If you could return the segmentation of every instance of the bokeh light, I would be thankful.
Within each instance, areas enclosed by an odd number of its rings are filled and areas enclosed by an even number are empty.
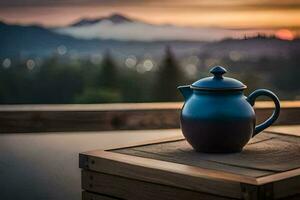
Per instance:
[[[197,66],[194,64],[189,64],[185,66],[185,70],[188,76],[193,77],[191,78],[196,78],[197,76]]]
[[[33,70],[36,65],[35,61],[31,59],[28,59],[26,63],[26,66],[28,70]]]
[[[11,65],[11,59],[9,58],[5,58],[2,63],[3,68],[9,68]]]
[[[130,55],[127,59],[126,57],[125,64],[128,68],[132,68],[136,66],[137,62],[137,58],[133,55]]]
[[[153,62],[149,59],[146,59],[143,64],[143,65],[145,69],[145,71],[151,71],[152,70],[154,66]]]
[[[67,52],[67,47],[63,45],[61,45],[57,47],[57,51],[59,55],[65,55]]]

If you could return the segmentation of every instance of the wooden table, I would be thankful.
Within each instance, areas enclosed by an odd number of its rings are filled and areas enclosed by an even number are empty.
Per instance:
[[[201,199],[244,199],[248,200],[263,199],[300,199],[300,126],[284,126],[271,128],[252,139],[242,153],[228,154],[207,154],[194,152],[190,146],[181,136],[139,144],[130,145],[112,149],[91,151],[80,154],[80,168],[82,168],[82,185],[83,191],[82,196],[84,200],[117,199],[132,199],[140,200],[161,199],[165,200],[182,199],[186,200]]]

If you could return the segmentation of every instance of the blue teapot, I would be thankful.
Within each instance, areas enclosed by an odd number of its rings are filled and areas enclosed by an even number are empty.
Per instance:
[[[225,68],[217,66],[210,70],[213,76],[204,78],[197,81],[190,85],[180,86],[178,88],[184,97],[185,101],[181,113],[181,129],[186,139],[196,151],[208,153],[229,153],[240,152],[250,139],[275,122],[279,115],[280,111],[280,103],[278,97],[271,91],[264,89],[259,89],[253,92],[246,98],[243,93],[247,86],[235,79],[222,76],[227,72]],[[262,95],[267,96],[273,100],[275,104],[275,109],[271,117],[261,124],[256,126],[256,120],[253,106],[257,97]]]

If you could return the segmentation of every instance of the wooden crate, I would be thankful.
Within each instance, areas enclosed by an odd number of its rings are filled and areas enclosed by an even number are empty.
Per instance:
[[[184,200],[213,199],[219,200],[234,199],[256,200],[261,199],[300,199],[300,136],[282,134],[275,131],[262,133],[251,140],[242,153],[228,154],[207,154],[194,152],[188,143],[181,137],[174,138],[123,147],[116,149],[90,151],[80,154],[80,168],[82,168],[82,187],[84,191],[83,200],[105,199],[122,199],[145,200],[160,199],[167,200],[180,199]]]

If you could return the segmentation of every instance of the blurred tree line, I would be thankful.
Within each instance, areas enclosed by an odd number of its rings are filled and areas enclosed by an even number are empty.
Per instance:
[[[108,50],[105,54],[101,63],[96,64],[87,59],[74,61],[66,60],[62,62],[58,56],[53,56],[44,60],[41,65],[33,66],[33,63],[20,62],[11,66],[8,68],[4,67],[0,68],[0,104],[19,104],[28,103],[32,104],[81,103],[101,103],[124,102],[179,101],[184,100],[177,90],[177,86],[191,83],[200,78],[207,76],[210,67],[200,63],[194,76],[188,76],[185,72],[185,68],[176,58],[169,47],[167,47],[163,58],[158,64],[157,70],[148,71],[144,73],[139,73],[135,70],[130,69],[124,66],[118,66],[114,60],[112,55]],[[248,87],[246,94],[257,88],[265,88],[270,89],[279,95],[280,99],[300,99],[300,82],[298,79],[300,72],[300,57],[296,54],[292,54],[288,57],[283,57],[271,59],[263,58],[256,60],[251,59],[245,60],[233,61],[228,58],[219,59],[214,65],[223,65],[230,71],[227,75],[238,79],[245,83]],[[203,60],[207,59],[207,55],[200,55],[199,59]]]

